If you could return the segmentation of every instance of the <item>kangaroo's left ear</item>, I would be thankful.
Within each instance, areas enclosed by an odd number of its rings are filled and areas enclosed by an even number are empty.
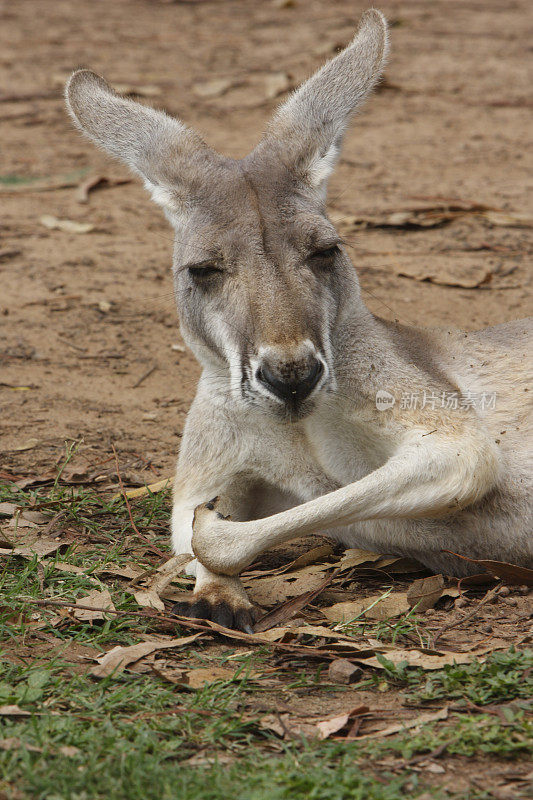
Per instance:
[[[67,83],[65,92],[67,109],[77,126],[98,145],[127,164],[131,169],[142,177],[154,200],[168,210],[179,210],[184,209],[192,188],[204,174],[208,174],[210,167],[221,159],[201,139],[197,133],[166,113],[143,105],[131,99],[118,95],[103,78],[88,70],[82,69],[73,73]]]
[[[344,132],[353,113],[379,80],[386,58],[388,41],[386,20],[381,12],[371,9],[363,14],[356,34],[350,45],[303,84],[277,111],[260,146],[274,148],[293,170],[299,174],[306,183],[325,194],[328,179],[337,161]]]

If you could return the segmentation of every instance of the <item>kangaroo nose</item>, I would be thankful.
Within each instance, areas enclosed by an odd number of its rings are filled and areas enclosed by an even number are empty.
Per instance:
[[[256,377],[272,393],[280,399],[289,404],[296,406],[308,397],[319,381],[324,371],[323,363],[314,356],[303,364],[293,363],[286,363],[276,366],[264,361],[257,371]]]

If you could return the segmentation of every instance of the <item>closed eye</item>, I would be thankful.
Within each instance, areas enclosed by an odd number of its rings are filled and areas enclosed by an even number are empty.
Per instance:
[[[308,258],[319,266],[326,268],[332,264],[335,258],[340,253],[339,246],[337,244],[326,247],[319,248],[312,253]]]
[[[190,275],[196,280],[200,281],[223,274],[223,270],[219,268],[216,264],[200,264],[202,265],[189,266],[188,269]]]

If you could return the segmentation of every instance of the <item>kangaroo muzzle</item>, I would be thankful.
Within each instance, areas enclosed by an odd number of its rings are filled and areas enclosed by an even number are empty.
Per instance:
[[[323,380],[326,372],[326,367],[324,362],[313,347],[305,352],[289,354],[281,352],[277,349],[265,348],[257,363],[254,378],[260,388],[292,410],[297,410],[308,399]]]

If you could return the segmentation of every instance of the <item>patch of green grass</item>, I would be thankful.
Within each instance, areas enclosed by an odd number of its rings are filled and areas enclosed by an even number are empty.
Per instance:
[[[234,682],[213,684],[193,695],[179,693],[148,676],[122,676],[95,683],[82,676],[63,677],[57,666],[16,667],[3,664],[0,668],[0,702],[33,710],[32,719],[6,718],[1,738],[19,740],[21,747],[0,752],[2,788],[7,797],[30,797],[34,800],[66,800],[82,798],[145,800],[176,797],[203,800],[233,796],[255,800],[275,798],[359,798],[367,800],[398,800],[410,778],[365,774],[356,762],[358,747],[290,744],[279,756],[270,756],[261,749],[269,740],[254,718],[243,713],[242,695],[247,686],[246,669],[242,665]],[[221,759],[235,759],[229,769],[219,763],[206,768],[183,763],[202,752],[218,753]],[[65,755],[61,748],[78,748]],[[276,750],[283,747],[275,741]],[[41,748],[42,752],[26,749]]]
[[[39,511],[57,520],[56,529],[75,529],[80,535],[79,541],[40,562],[36,557],[31,561],[18,556],[9,556],[0,560],[0,639],[22,641],[30,631],[29,622],[37,607],[33,601],[49,598],[58,601],[76,602],[94,589],[110,589],[117,610],[124,612],[139,610],[131,594],[126,591],[123,583],[108,576],[104,579],[98,572],[111,564],[119,567],[133,563],[143,570],[155,568],[161,559],[147,548],[146,540],[154,542],[159,550],[168,551],[169,492],[150,494],[131,503],[135,524],[147,539],[138,538],[132,527],[124,500],[120,497],[108,498],[88,488],[61,485],[57,479],[52,487],[21,490],[13,484],[0,484],[0,500],[12,503],[24,510]],[[101,623],[70,622],[66,632],[52,624],[42,630],[57,637],[101,647],[110,642],[128,644],[138,641],[138,635],[147,629],[147,623],[137,617],[134,625],[131,618],[113,617]],[[52,607],[38,607],[42,619],[52,623],[60,610]],[[82,568],[84,575],[57,569],[62,563]],[[67,448],[65,466],[72,454],[72,448]]]
[[[8,186],[13,185],[22,185],[31,184],[40,181],[46,180],[46,177],[40,176],[34,176],[11,174],[7,174],[5,175],[0,175],[0,184]],[[64,180],[77,180],[82,178],[90,172],[86,167],[82,169],[76,170],[63,176]]]
[[[54,601],[66,601],[74,603],[94,589],[112,588],[112,597],[118,611],[139,611],[134,598],[116,583],[114,587],[96,583],[83,575],[73,574],[55,570],[54,563],[41,568],[44,572],[40,572],[37,557],[30,561],[13,556],[4,560],[0,574],[0,640],[22,643],[31,632],[32,616],[38,609],[42,624],[40,630],[68,643],[73,640],[79,643],[101,648],[108,644],[132,644],[139,641],[139,635],[148,630],[149,622],[136,616],[134,624],[131,617],[113,616],[93,623],[85,621],[70,619],[66,629],[56,623],[56,618],[62,609],[55,607],[38,606],[31,601],[43,599],[43,584],[45,597],[53,597]]]
[[[0,658],[0,705],[16,705],[31,712],[31,717],[0,716],[0,740],[11,740],[13,749],[0,749],[0,798],[10,800],[227,800],[228,796],[247,800],[398,800],[431,792],[438,798],[449,797],[422,784],[417,774],[404,763],[412,757],[446,746],[446,753],[466,757],[489,755],[500,760],[524,757],[533,733],[522,703],[531,693],[532,652],[495,653],[483,664],[448,667],[432,674],[382,660],[383,670],[363,680],[356,688],[406,690],[409,703],[437,702],[439,706],[466,701],[480,705],[514,702],[493,714],[453,714],[447,721],[386,738],[361,742],[281,740],[261,727],[256,696],[274,691],[269,669],[263,678],[250,678],[250,670],[273,665],[270,648],[257,648],[252,654],[236,651],[231,645],[214,653],[200,641],[185,653],[175,654],[187,667],[217,663],[235,667],[234,680],[215,683],[194,693],[163,681],[154,674],[121,673],[99,681],[72,672],[58,659],[36,656],[31,664],[15,666]],[[42,563],[11,556],[0,561],[0,637],[16,654],[18,645],[36,642],[31,625],[38,598],[75,602],[95,588],[109,588],[117,609],[126,612],[139,610],[124,582],[98,573],[103,566],[133,564],[144,569],[155,568],[160,560],[133,531],[123,498],[112,499],[87,488],[62,485],[60,475],[51,487],[21,490],[11,485],[0,486],[0,499],[58,518],[57,527],[79,531],[79,541]],[[40,620],[47,624],[39,631],[69,644],[87,644],[102,649],[136,642],[150,630],[150,620],[126,616],[91,623],[70,619],[65,626],[52,624],[60,609],[39,607]],[[169,492],[132,500],[132,514],[141,534],[162,549],[168,547]],[[342,690],[327,683],[323,666],[295,660],[288,669],[276,669],[275,688],[292,695]],[[419,636],[415,611],[395,623],[372,625],[372,635],[395,643]],[[82,568],[85,574],[69,573],[57,568],[63,561]],[[391,758],[401,764],[392,774],[390,768]],[[359,636],[366,621],[354,622]],[[482,792],[471,795],[471,800],[483,800]],[[73,451],[67,450],[65,465]]]
[[[123,674],[97,682],[80,675],[68,676],[59,664],[12,666],[4,662],[0,667],[0,704],[16,704],[33,712],[32,718],[4,718],[1,738],[19,740],[21,747],[0,752],[0,789],[7,797],[37,800],[156,800],[179,797],[184,800],[221,800],[233,796],[243,800],[322,800],[341,799],[396,800],[406,796],[415,798],[426,789],[407,768],[392,776],[378,763],[391,755],[406,760],[446,745],[447,753],[469,757],[487,755],[510,759],[525,755],[532,742],[532,724],[520,708],[506,709],[504,719],[488,714],[452,717],[444,726],[431,725],[381,741],[352,742],[280,741],[259,726],[260,713],[248,711],[248,698],[255,691],[247,676],[256,655],[240,657],[233,682],[217,682],[193,694],[182,692],[152,676]],[[187,763],[191,757],[206,756],[216,762],[208,766]],[[41,748],[40,753],[26,747]]]
[[[471,716],[457,715],[452,725],[448,724],[444,726],[427,725],[416,735],[400,736],[383,746],[388,750],[399,753],[404,759],[409,759],[418,754],[434,752],[445,745],[447,754],[470,757],[491,755],[506,759],[518,758],[533,753],[533,722],[525,709],[506,708],[503,713],[504,719],[496,715],[480,714]]]
[[[0,500],[12,503],[23,509],[39,510],[51,517],[61,514],[61,527],[76,526],[82,534],[95,536],[104,547],[101,552],[108,552],[109,546],[117,548],[128,534],[129,539],[128,544],[130,554],[132,545],[139,544],[139,540],[133,532],[123,497],[108,497],[86,487],[56,485],[47,490],[41,487],[30,490],[21,490],[13,484],[0,484]],[[157,537],[158,549],[169,550],[168,535],[170,490],[154,494],[150,493],[131,502],[132,511],[135,524],[140,531],[149,530],[149,535],[161,534],[161,540]]]
[[[426,672],[422,670],[413,670],[402,664],[396,665],[387,660],[386,656],[377,656],[384,667],[385,677],[393,683],[407,685],[411,691],[405,696],[408,703],[415,704],[438,700],[469,702],[478,705],[507,702],[519,698],[531,698],[533,694],[533,650],[518,651],[513,648],[507,651],[497,651],[491,654],[484,663],[476,662],[464,665],[449,665],[436,672]]]
[[[13,174],[8,174],[0,176],[0,184],[8,186],[13,185],[23,185],[32,183],[40,179],[35,176],[24,176]]]

